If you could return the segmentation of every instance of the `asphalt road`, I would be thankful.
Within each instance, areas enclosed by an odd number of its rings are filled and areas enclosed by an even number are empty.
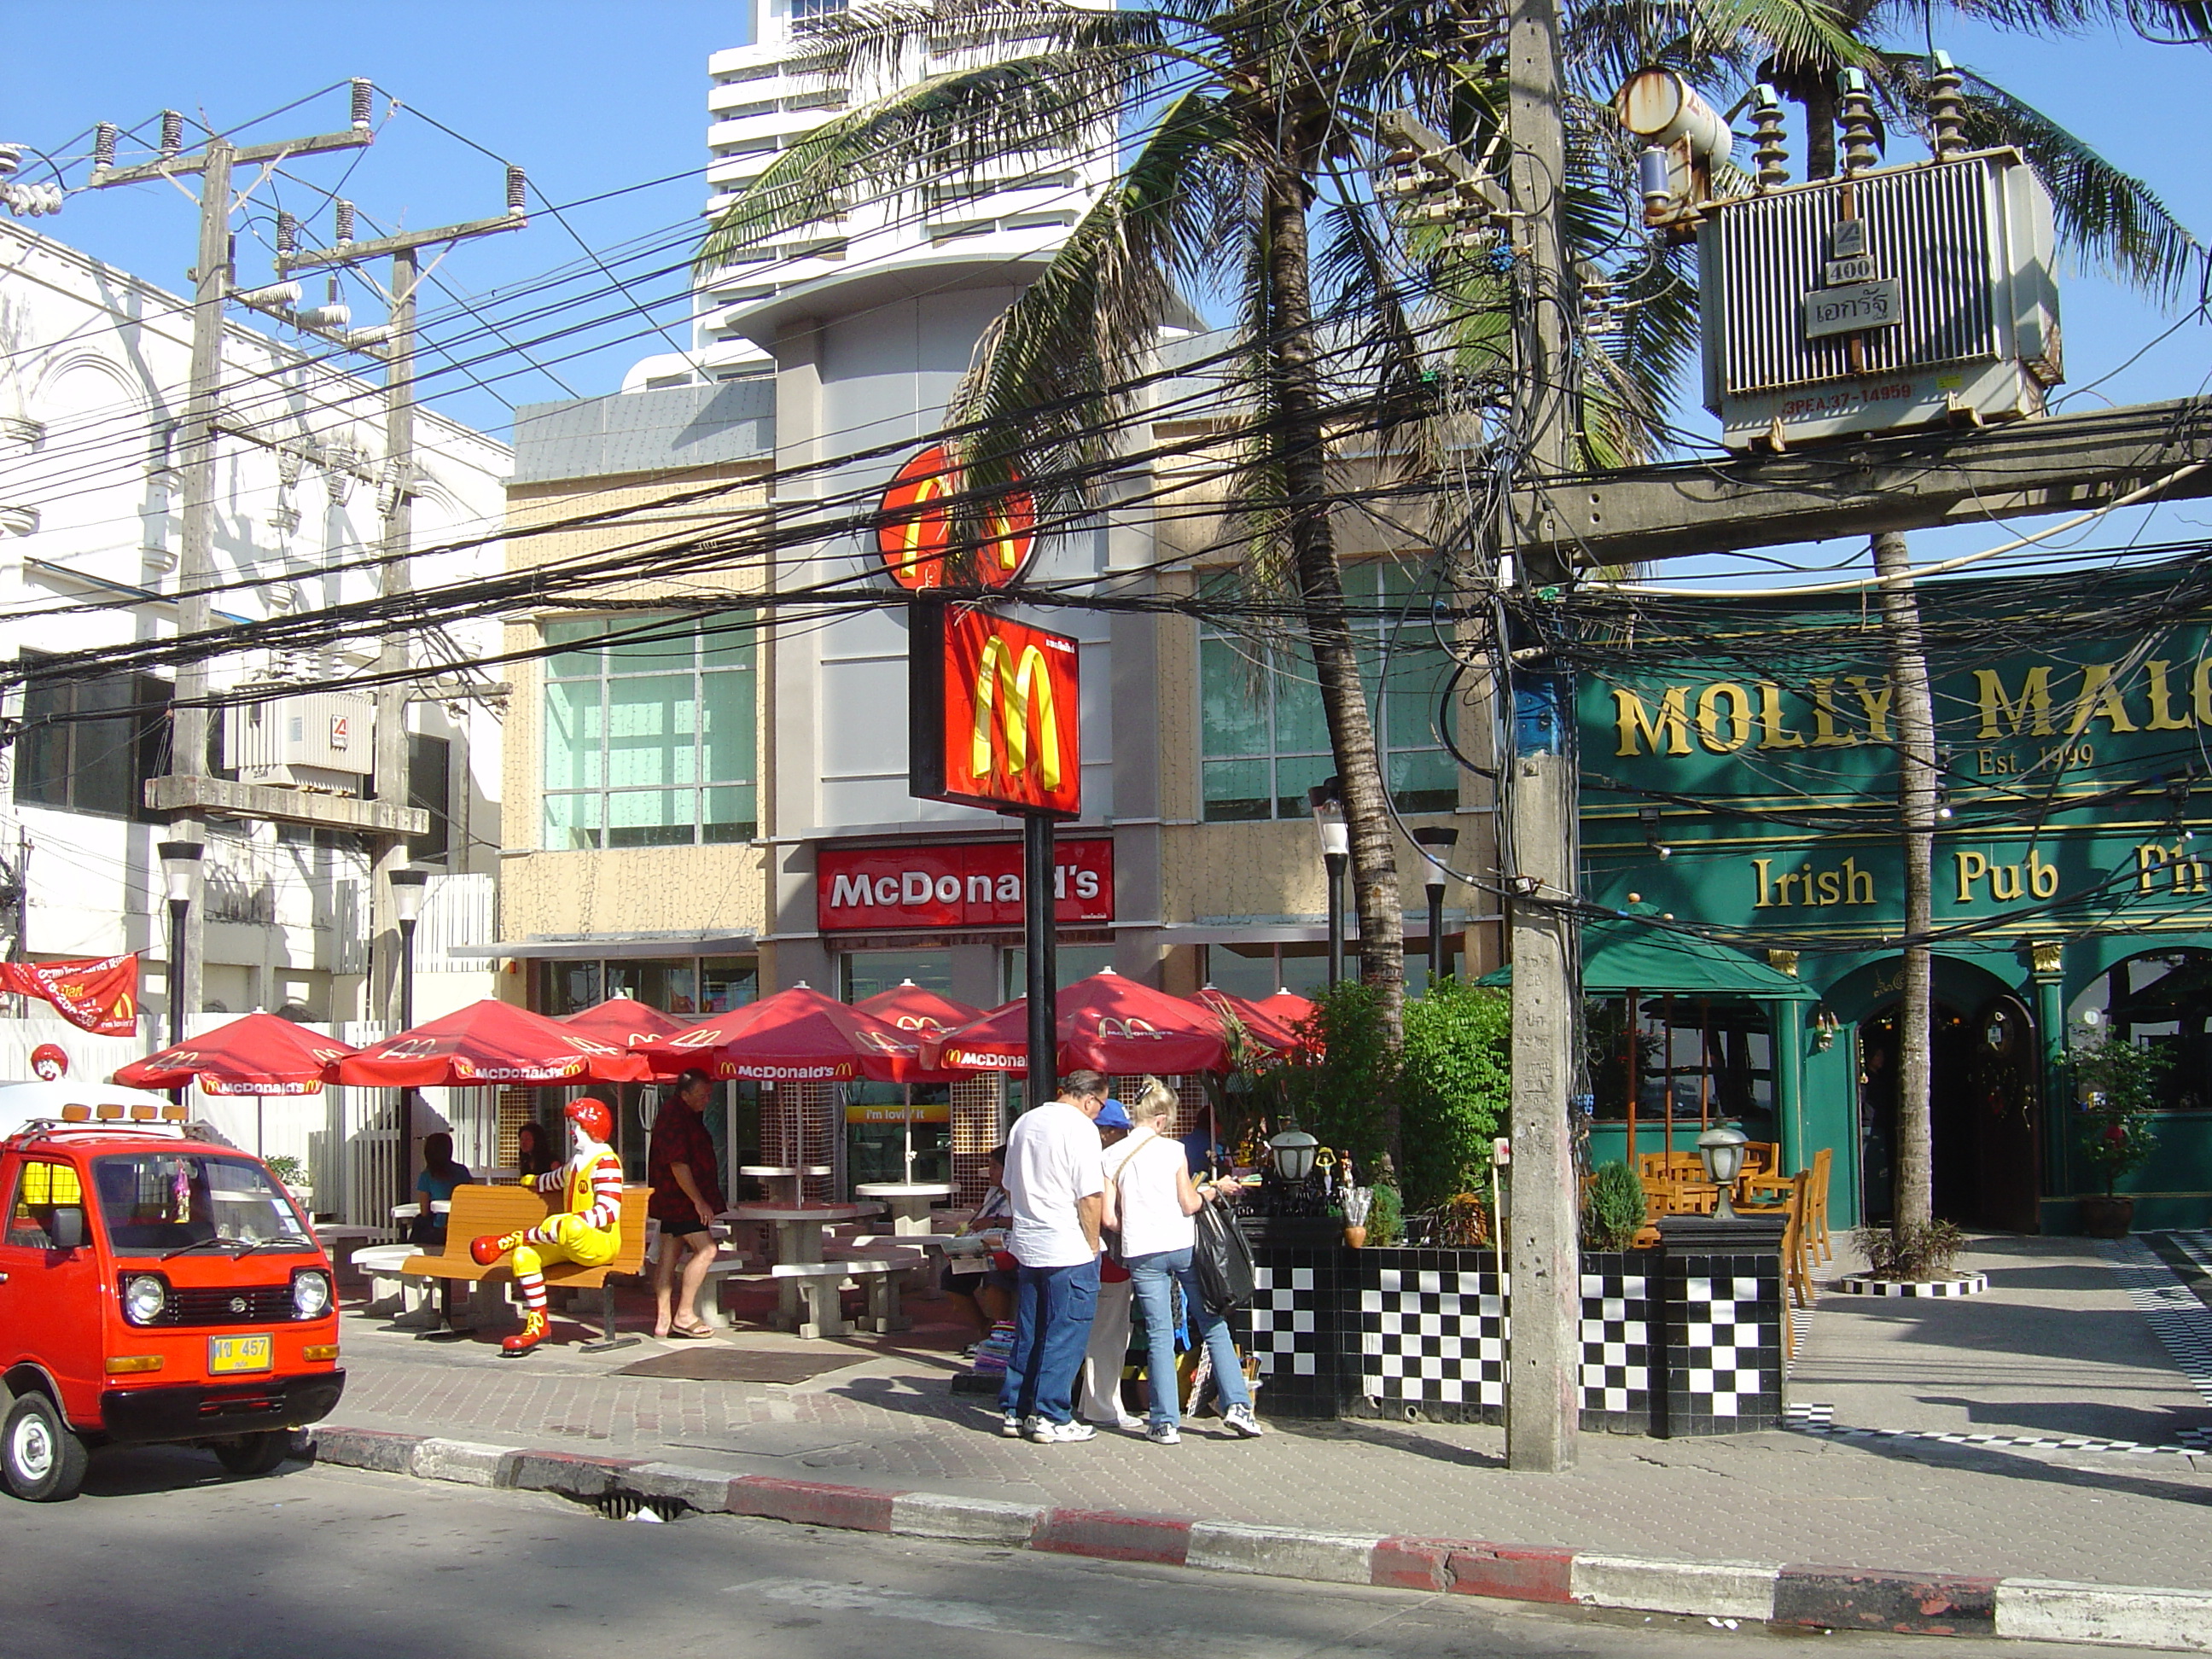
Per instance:
[[[361,1472],[288,1466],[275,1477],[233,1481],[205,1454],[166,1449],[101,1455],[84,1496],[70,1504],[37,1507],[0,1496],[0,1596],[11,1651],[87,1659],[391,1659],[420,1652],[449,1659],[662,1659],[770,1653],[777,1659],[1418,1659],[1565,1655],[1652,1659],[1813,1643],[1834,1659],[1966,1659],[2003,1651],[2018,1659],[2094,1651],[2052,1646],[1715,1627],[1705,1621],[1530,1608],[1398,1592],[1254,1579],[826,1531],[721,1516],[617,1522],[550,1495],[485,1492]]]

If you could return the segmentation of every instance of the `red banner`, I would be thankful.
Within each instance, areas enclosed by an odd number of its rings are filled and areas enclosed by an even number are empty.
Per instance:
[[[1024,921],[1023,850],[1018,842],[822,849],[817,854],[817,919],[823,932],[914,929],[954,930],[1020,928]],[[1115,912],[1113,842],[1109,838],[1058,841],[1055,845],[1055,912],[1061,925],[1097,925],[1113,921]]]
[[[79,1028],[98,1035],[130,1036],[137,1030],[138,963],[135,952],[104,958],[69,960],[40,963],[0,963],[0,990],[40,998],[53,1006],[65,1018]]]
[[[1075,640],[981,611],[923,603],[910,608],[910,791],[915,797],[991,807],[1014,814],[1079,817],[1081,798],[1079,649]]]

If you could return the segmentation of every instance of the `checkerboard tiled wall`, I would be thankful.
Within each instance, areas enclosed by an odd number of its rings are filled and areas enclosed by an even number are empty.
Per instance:
[[[1510,1291],[1493,1252],[1261,1245],[1258,1292],[1240,1336],[1257,1356],[1270,1411],[1287,1416],[1419,1414],[1434,1419],[1497,1421],[1503,1414]],[[1630,1433],[1714,1434],[1772,1426],[1781,1419],[1779,1266],[1757,1256],[1694,1257],[1641,1253],[1586,1255],[1583,1260],[1582,1401],[1584,1426]]]

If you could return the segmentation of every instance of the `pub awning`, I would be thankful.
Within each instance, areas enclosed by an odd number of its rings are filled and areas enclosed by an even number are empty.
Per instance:
[[[1767,1000],[1815,1000],[1816,994],[1802,981],[1740,951],[1631,915],[1593,921],[1583,928],[1583,988],[1589,995],[1618,995],[1634,993],[1729,997]],[[1512,982],[1510,963],[1481,978],[1482,985],[1507,986]]]

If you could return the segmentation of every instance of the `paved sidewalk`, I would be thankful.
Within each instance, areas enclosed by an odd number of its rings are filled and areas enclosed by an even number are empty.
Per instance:
[[[564,1346],[503,1362],[489,1340],[434,1344],[353,1316],[344,1331],[350,1383],[335,1424],[845,1485],[1341,1532],[1495,1540],[1589,1551],[2212,1589],[2212,1454],[2108,1452],[1899,1437],[1857,1439],[1781,1431],[1708,1441],[1583,1435],[1578,1469],[1553,1478],[1505,1471],[1499,1430],[1453,1425],[1280,1420],[1261,1442],[1234,1442],[1201,1424],[1172,1449],[1108,1431],[1085,1445],[1044,1447],[1000,1439],[989,1401],[948,1394],[954,1358],[920,1345],[950,1334],[917,1331],[915,1346],[806,1342],[743,1328],[730,1340],[745,1348],[853,1358],[851,1364],[791,1386],[658,1380],[612,1375],[663,1345],[584,1357]],[[2164,1443],[2212,1423],[2212,1405],[2176,1368],[2105,1256],[2081,1241],[2003,1239],[1974,1253],[1994,1284],[1987,1299],[1899,1303],[1824,1297],[1792,1384],[1793,1401],[1831,1406],[1843,1427]]]

